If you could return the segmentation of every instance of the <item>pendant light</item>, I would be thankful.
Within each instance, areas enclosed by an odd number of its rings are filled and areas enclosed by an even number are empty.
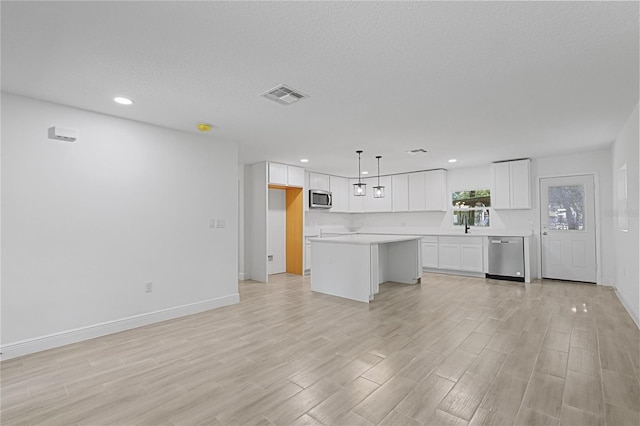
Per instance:
[[[354,196],[365,196],[366,194],[366,184],[361,182],[361,169],[360,167],[362,150],[357,150],[356,152],[358,155],[358,183],[354,184],[353,183],[354,191]]]
[[[378,155],[376,157],[378,164],[378,185],[373,187],[373,190],[374,198],[384,198],[385,196],[385,187],[380,185],[380,160],[382,157]]]

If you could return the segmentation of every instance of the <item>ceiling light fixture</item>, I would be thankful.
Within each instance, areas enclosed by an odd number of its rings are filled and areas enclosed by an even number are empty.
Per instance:
[[[449,159],[448,161],[449,163],[453,163],[457,162],[457,159]]]
[[[369,172],[367,171],[362,171],[361,174],[364,175],[368,175]]]
[[[378,185],[373,187],[373,190],[374,198],[384,198],[385,196],[385,187],[380,185],[380,160],[382,157],[378,155],[376,157],[378,165]]]
[[[197,129],[202,132],[207,132],[211,130],[213,126],[211,124],[207,123],[198,123],[197,125]]]
[[[308,163],[309,161],[308,159],[304,158],[299,160],[301,161],[300,162],[304,163]]]
[[[123,97],[115,97],[113,100],[117,103],[121,104],[122,105],[129,105],[133,104],[133,101],[131,99]]]
[[[366,194],[366,184],[361,182],[361,155],[363,151],[361,150],[357,150],[356,152],[358,155],[358,170],[359,168],[358,177],[358,183],[353,184],[354,190],[354,196],[365,196]]]

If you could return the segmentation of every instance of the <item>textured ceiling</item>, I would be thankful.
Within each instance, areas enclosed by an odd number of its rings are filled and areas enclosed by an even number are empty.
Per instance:
[[[238,141],[241,163],[269,160],[297,164],[301,157],[309,158],[308,169],[350,176],[357,174],[357,149],[363,149],[363,167],[375,173],[375,155],[382,155],[382,174],[434,168],[468,167],[506,159],[543,156],[601,148],[612,142],[638,101],[638,2],[136,2],[2,2],[2,90],[31,97],[195,133],[198,121],[214,123],[210,141]],[[281,82],[311,96],[287,107],[258,96]],[[135,104],[127,108],[111,102],[118,95],[134,98]],[[423,147],[429,154],[412,156],[404,151]],[[446,163],[455,156],[457,164]]]

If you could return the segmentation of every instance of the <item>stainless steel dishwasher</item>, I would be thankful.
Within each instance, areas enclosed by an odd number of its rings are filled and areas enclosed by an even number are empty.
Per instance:
[[[488,269],[487,278],[501,279],[515,281],[524,282],[525,278],[524,263],[524,248],[523,237],[504,237],[490,236],[488,250]]]

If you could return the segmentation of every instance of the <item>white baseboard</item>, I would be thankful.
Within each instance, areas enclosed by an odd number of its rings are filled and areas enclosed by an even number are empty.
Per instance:
[[[612,286],[614,285],[610,284],[615,282],[615,279],[612,277],[606,276],[602,276],[600,280],[600,281],[597,282],[597,285],[608,286],[614,287]]]
[[[632,319],[638,328],[639,330],[640,328],[640,320],[637,315],[637,314],[633,312],[629,305],[626,301],[623,295],[614,287],[614,290],[617,296],[621,303],[629,314]]]
[[[438,268],[423,267],[423,272],[427,272],[432,273],[450,275],[465,276],[481,278],[485,278],[485,273],[481,272],[475,272],[455,270],[442,269]]]
[[[239,272],[238,275],[238,280],[243,281],[247,280],[246,279],[246,273],[242,272]]]
[[[3,345],[0,349],[0,359],[5,360],[90,339],[163,321],[206,311],[225,306],[239,303],[239,293],[235,294],[156,311],[74,329]]]

